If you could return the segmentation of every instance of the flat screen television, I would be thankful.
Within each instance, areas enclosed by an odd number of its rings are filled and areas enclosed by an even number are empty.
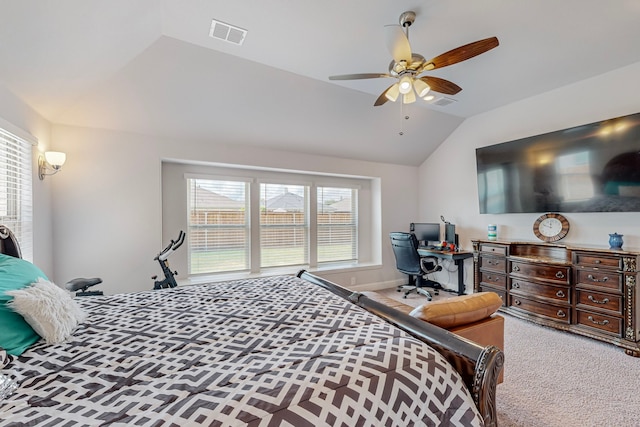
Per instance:
[[[480,214],[560,212],[640,212],[640,113],[637,113],[562,130],[476,149],[477,177]]]

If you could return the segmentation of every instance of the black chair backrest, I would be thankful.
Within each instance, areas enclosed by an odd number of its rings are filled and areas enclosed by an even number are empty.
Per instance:
[[[0,225],[0,253],[12,256],[18,258],[22,258],[20,248],[18,242],[13,233],[10,229],[3,225]]]
[[[420,256],[418,252],[418,242],[416,237],[413,233],[399,232],[391,232],[390,237],[392,246],[396,260],[396,265],[398,270],[406,274],[413,275],[418,275],[422,274],[420,262]]]

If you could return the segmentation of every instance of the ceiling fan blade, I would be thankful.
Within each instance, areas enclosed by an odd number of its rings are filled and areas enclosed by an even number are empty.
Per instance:
[[[387,47],[395,62],[407,61],[405,62],[410,65],[412,58],[412,53],[408,38],[403,31],[401,25],[385,25],[385,39]]]
[[[363,73],[359,74],[349,74],[343,75],[329,76],[329,80],[345,80],[364,79],[379,78],[388,77],[392,77],[391,75],[384,73]]]
[[[421,71],[440,68],[464,61],[486,52],[498,46],[499,42],[496,37],[492,37],[464,45],[442,54],[426,62]]]
[[[431,90],[441,93],[451,95],[455,95],[463,89],[451,81],[449,81],[441,78],[429,76],[424,76],[419,78],[419,79],[423,81],[430,86]]]

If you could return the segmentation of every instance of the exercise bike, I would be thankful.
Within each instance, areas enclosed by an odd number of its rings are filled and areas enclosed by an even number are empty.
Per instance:
[[[181,230],[177,239],[170,242],[154,259],[159,262],[165,277],[163,280],[156,280],[158,276],[156,275],[152,276],[152,280],[154,280],[154,285],[153,289],[173,288],[177,286],[177,283],[174,276],[179,273],[176,271],[172,271],[169,266],[168,257],[183,244],[185,237],[185,233]]]

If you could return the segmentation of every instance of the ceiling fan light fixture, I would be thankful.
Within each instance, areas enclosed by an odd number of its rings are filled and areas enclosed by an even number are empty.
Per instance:
[[[416,79],[413,84],[416,92],[419,97],[423,98],[428,94],[431,89],[429,85],[427,83],[420,79]]]
[[[399,92],[405,95],[411,92],[413,86],[411,77],[407,75],[405,75],[400,79],[399,84]]]
[[[385,96],[389,101],[394,102],[396,101],[398,97],[400,92],[399,89],[399,83],[395,83],[385,92]]]
[[[403,95],[403,103],[406,104],[414,103],[416,100],[416,96],[414,91],[411,91]]]

